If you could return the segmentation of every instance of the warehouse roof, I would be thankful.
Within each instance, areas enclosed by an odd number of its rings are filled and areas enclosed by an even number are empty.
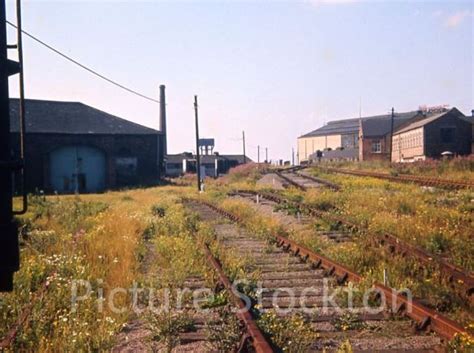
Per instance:
[[[384,136],[390,132],[391,128],[391,114],[364,118],[362,120],[362,133],[364,137],[379,136]],[[394,116],[394,129],[396,129],[406,122],[414,118],[418,115],[421,115],[419,111],[411,111],[413,112],[397,113]]]
[[[363,127],[365,136],[377,136],[384,135],[390,131],[390,114],[383,115],[380,115],[357,118],[353,118],[341,120],[330,121],[325,125],[311,132],[299,137],[308,137],[332,135],[354,134],[358,133],[360,121],[361,123],[367,122]],[[399,113],[396,114],[397,125],[399,125],[407,120],[412,118],[418,114],[418,111],[411,111],[413,112]],[[384,134],[383,131],[387,131]]]
[[[426,125],[448,114],[455,114],[459,117],[464,120],[467,120],[463,113],[458,110],[459,109],[453,108],[447,111],[429,115],[422,119],[419,119],[413,122],[408,122],[410,123],[405,124],[395,131],[395,133],[400,133],[412,130]]]
[[[335,135],[342,134],[357,133],[359,126],[359,119],[347,119],[343,120],[338,120],[329,122],[325,125],[311,132],[299,137],[311,137],[316,136]]]
[[[124,134],[131,135],[154,134],[159,134],[160,131],[140,125],[104,112],[79,102],[71,102],[40,100],[27,99],[25,102],[26,114],[26,133],[49,133],[72,134]],[[11,132],[19,132],[19,99],[10,99],[10,116]]]

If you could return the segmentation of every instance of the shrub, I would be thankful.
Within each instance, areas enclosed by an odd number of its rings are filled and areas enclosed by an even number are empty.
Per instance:
[[[208,339],[214,349],[215,349],[219,352],[233,352],[237,350],[241,335],[244,329],[229,305],[220,307],[216,311],[217,317],[213,320],[209,321],[206,326],[206,331]]]
[[[192,330],[194,327],[193,321],[187,312],[175,312],[168,310],[166,310],[158,314],[151,314],[147,317],[148,321],[148,325],[152,333],[152,339],[156,341],[164,343],[165,345],[166,352],[171,353],[174,347],[175,347],[180,343],[179,336],[180,333]]]
[[[165,208],[159,205],[153,205],[152,208],[152,213],[154,216],[163,217],[165,216]]]
[[[258,326],[267,334],[275,345],[285,352],[289,352],[300,353],[309,351],[313,342],[317,338],[317,334],[312,327],[310,322],[307,321],[301,314],[297,314],[287,317],[280,317],[272,310],[261,315],[257,322]]]

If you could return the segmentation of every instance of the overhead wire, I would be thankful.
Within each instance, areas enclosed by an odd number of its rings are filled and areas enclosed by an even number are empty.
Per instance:
[[[111,84],[124,90],[154,103],[160,103],[160,101],[125,86],[111,79],[91,68],[83,64],[67,55],[28,32],[24,30],[20,31],[28,37],[52,51],[58,55],[78,66],[92,74],[106,81]],[[17,29],[17,26],[10,21],[6,20],[7,24]]]

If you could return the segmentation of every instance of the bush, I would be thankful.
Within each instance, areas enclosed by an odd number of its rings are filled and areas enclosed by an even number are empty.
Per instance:
[[[237,350],[244,327],[242,325],[238,320],[235,313],[234,313],[229,305],[220,307],[216,312],[217,314],[217,318],[207,323],[206,327],[207,337],[213,348],[214,348],[219,352],[233,352]]]
[[[317,333],[313,329],[310,322],[307,321],[301,314],[297,314],[287,317],[279,317],[275,311],[268,311],[261,315],[257,322],[258,326],[267,334],[275,345],[285,352],[297,353],[308,352],[312,344],[317,337]]]

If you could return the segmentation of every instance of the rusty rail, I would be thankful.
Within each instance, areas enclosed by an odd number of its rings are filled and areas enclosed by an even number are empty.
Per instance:
[[[414,300],[407,299],[404,295],[393,289],[378,283],[374,283],[374,287],[383,294],[387,304],[392,308],[397,308],[396,311],[403,310],[404,314],[416,322],[418,330],[425,329],[427,324],[435,332],[447,339],[451,339],[457,334],[466,333],[463,327],[452,320],[424,306],[420,303]],[[359,282],[363,279],[360,275],[335,262],[304,247],[280,235],[276,235],[280,246],[307,261],[310,260],[315,268],[322,268],[328,273],[336,276],[339,283],[347,281]]]
[[[414,300],[410,300],[401,293],[379,283],[374,283],[374,287],[379,293],[383,295],[387,303],[398,313],[403,313],[408,317],[416,322],[416,329],[423,330],[430,329],[444,338],[449,340],[455,337],[456,334],[467,334],[467,332],[461,325]],[[321,268],[325,270],[327,275],[331,275],[336,276],[339,282],[351,281],[358,282],[362,280],[362,276],[328,258],[316,253],[311,250],[292,241],[281,235],[274,235],[273,238],[277,241],[277,245],[299,257],[306,262],[310,261],[314,268]],[[196,200],[212,209],[221,215],[237,223],[244,223],[239,217],[208,202],[201,200]]]
[[[274,351],[270,344],[266,339],[258,327],[251,314],[248,309],[239,296],[235,294],[231,282],[225,274],[220,263],[212,254],[207,244],[203,244],[204,251],[207,258],[218,274],[220,281],[224,286],[230,295],[231,299],[236,307],[238,308],[237,315],[241,321],[245,324],[248,333],[252,340],[252,344],[256,352],[257,353],[272,353]]]
[[[14,326],[10,329],[6,335],[0,342],[0,351],[7,349],[12,345],[20,330],[28,319],[32,312],[35,304],[42,299],[47,291],[49,284],[48,280],[42,284],[41,288],[36,291],[34,296],[27,305],[22,312],[18,318]]]
[[[279,172],[283,172],[287,171],[288,172],[292,172],[300,170],[306,168],[305,166],[291,166],[293,167],[285,168],[280,168],[276,170]]]
[[[407,243],[394,235],[388,233],[384,233],[380,235],[373,234],[378,243],[389,248],[391,252],[397,253],[405,257],[410,256],[414,258],[421,263],[427,265],[437,265],[445,277],[448,283],[452,283],[463,288],[467,297],[474,295],[474,277],[472,273],[468,272],[461,268],[450,263],[437,255],[431,254],[420,248]],[[269,200],[280,204],[285,203],[289,204],[316,217],[325,219],[342,224],[348,228],[355,231],[365,231],[367,230],[352,222],[346,220],[342,217],[324,212],[298,202],[294,202],[275,194],[267,192],[258,192],[251,190],[237,190],[236,192],[258,195]]]
[[[474,189],[474,182],[457,180],[418,176],[402,174],[400,175],[392,175],[384,173],[365,171],[351,170],[335,168],[328,168],[321,168],[326,171],[335,173],[359,176],[367,177],[371,177],[393,181],[397,182],[414,183],[425,186],[430,186],[443,187],[451,189],[461,189],[465,188],[470,189]]]
[[[307,187],[298,183],[286,175],[283,174],[283,171],[290,172],[290,173],[300,177],[323,185],[336,191],[340,190],[340,186],[336,184],[323,179],[308,175],[297,172],[304,168],[300,167],[297,170],[295,166],[294,168],[290,168],[286,170],[280,170],[274,171],[278,176],[290,184],[306,192]]]
[[[312,181],[318,183],[322,184],[336,191],[340,190],[340,186],[336,184],[326,180],[316,177],[309,175],[308,175],[295,171],[294,174]]]
[[[296,182],[290,178],[283,174],[279,171],[275,171],[275,173],[276,175],[290,184],[303,191],[306,191],[307,189],[306,187]]]

